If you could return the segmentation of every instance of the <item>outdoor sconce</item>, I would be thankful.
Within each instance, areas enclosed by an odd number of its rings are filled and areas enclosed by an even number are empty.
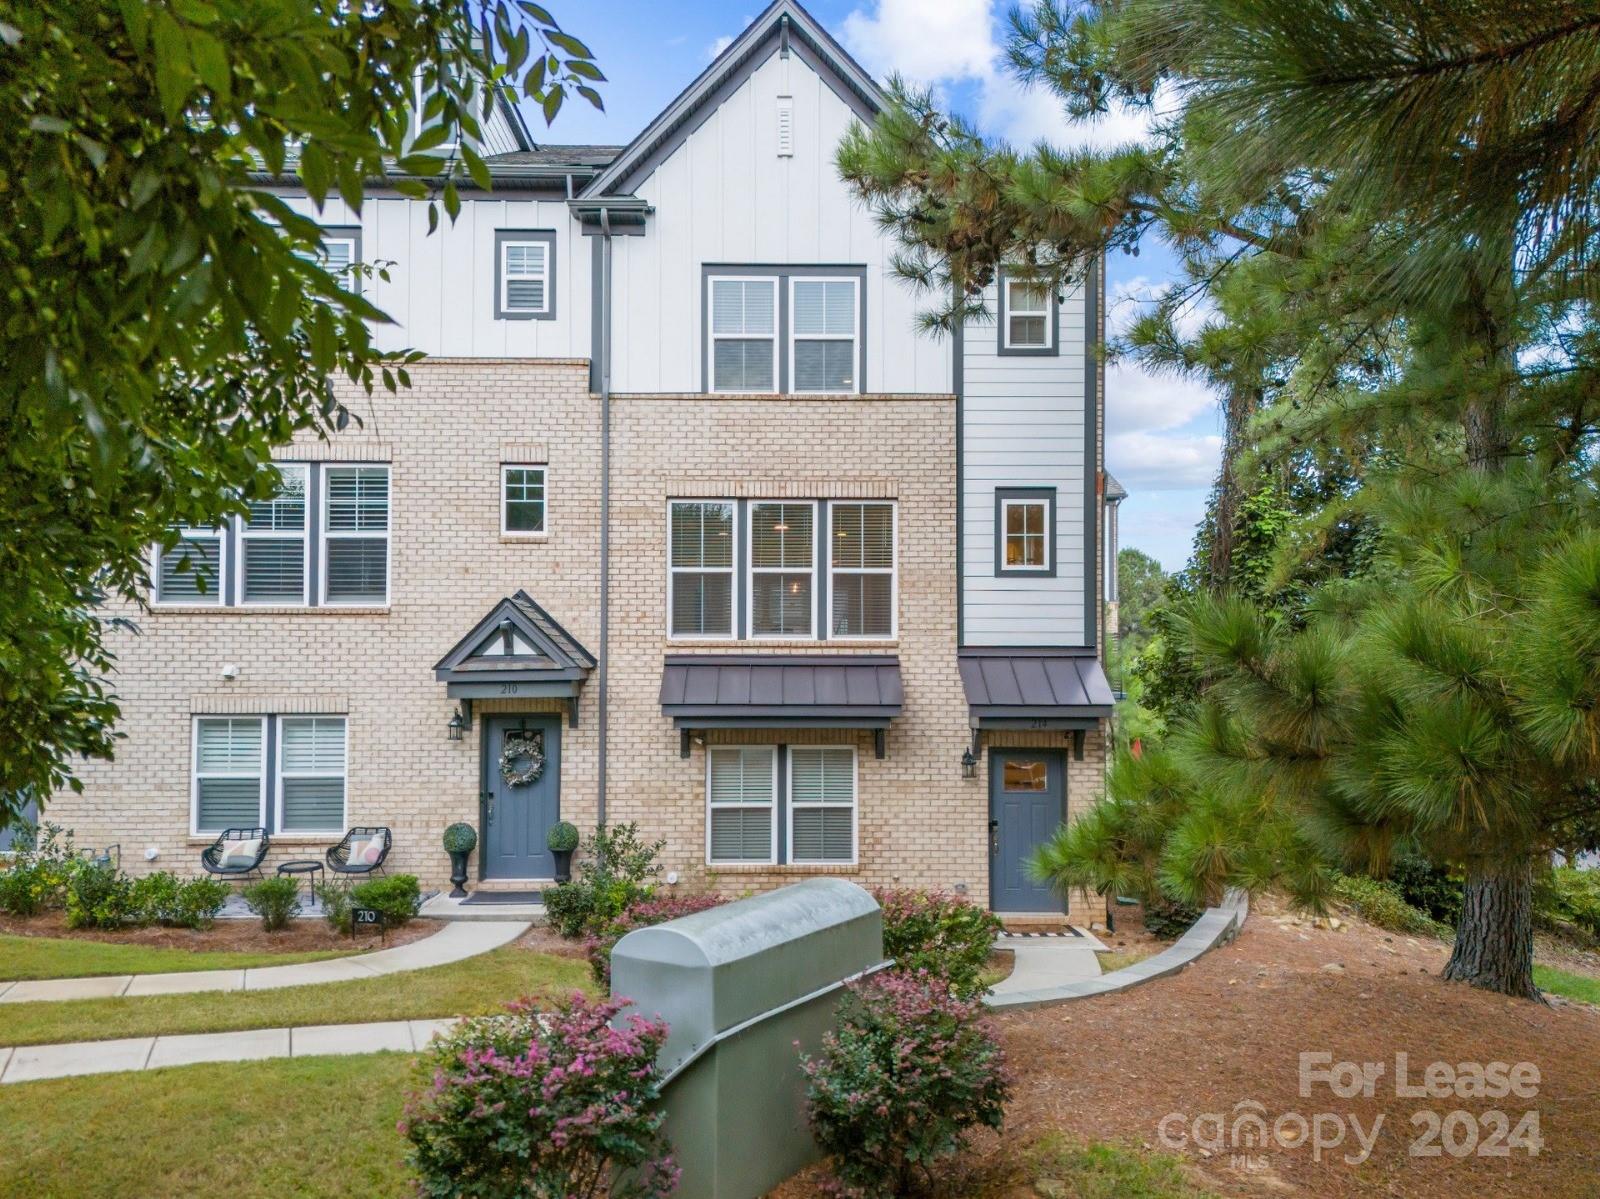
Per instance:
[[[962,775],[964,779],[972,779],[976,777],[977,760],[970,747],[965,749],[961,758]]]
[[[452,716],[447,727],[447,739],[456,743],[462,740],[465,727],[465,722],[459,709]]]

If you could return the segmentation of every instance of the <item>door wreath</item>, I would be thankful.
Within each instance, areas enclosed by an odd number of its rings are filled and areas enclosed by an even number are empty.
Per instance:
[[[518,787],[536,782],[544,772],[545,760],[542,732],[517,730],[506,734],[499,762],[500,773],[507,786]]]

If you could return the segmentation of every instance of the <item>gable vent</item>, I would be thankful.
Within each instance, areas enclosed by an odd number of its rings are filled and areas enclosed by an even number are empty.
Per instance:
[[[778,96],[777,101],[777,154],[781,157],[792,157],[794,153],[794,113],[792,96]]]

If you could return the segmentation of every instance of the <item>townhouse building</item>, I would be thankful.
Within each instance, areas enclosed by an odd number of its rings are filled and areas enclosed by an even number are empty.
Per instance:
[[[388,277],[361,282],[393,320],[380,342],[427,353],[399,394],[348,397],[360,427],[282,446],[280,494],[223,529],[186,529],[176,550],[153,551],[151,603],[117,647],[125,737],[114,762],[85,765],[83,795],[56,795],[48,813],[87,843],[120,842],[130,863],[187,871],[222,828],[267,827],[274,861],[319,854],[351,825],[391,828],[391,866],[438,886],[449,872],[439,836],[455,820],[479,829],[475,886],[529,890],[551,880],[550,825],[632,821],[663,841],[667,885],[739,893],[826,872],[864,883],[952,888],[1003,913],[1066,918],[1069,905],[1026,875],[1027,854],[1102,791],[1112,697],[1104,670],[1106,571],[1100,264],[1058,293],[1000,271],[984,317],[943,338],[918,327],[919,297],[891,272],[892,242],[836,175],[833,152],[852,121],[870,122],[885,101],[876,83],[799,4],[777,0],[626,147],[538,144],[510,105],[485,130],[492,191],[464,191],[460,218],[430,234],[424,205],[379,187],[357,212],[332,199],[318,212],[291,179],[264,180],[323,225],[334,260],[386,264]]]

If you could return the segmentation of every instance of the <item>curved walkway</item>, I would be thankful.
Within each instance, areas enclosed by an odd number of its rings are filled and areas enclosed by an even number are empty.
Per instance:
[[[1003,1009],[1043,1007],[1080,998],[1120,991],[1177,972],[1213,948],[1234,939],[1248,915],[1248,896],[1242,891],[1230,891],[1221,905],[1207,909],[1182,937],[1165,951],[1108,974],[1088,977],[1076,972],[1080,964],[1066,953],[1060,954],[1054,963],[1061,968],[1051,971],[1052,960],[1047,957],[1036,958],[1026,976],[1014,987],[997,986],[983,998],[990,1008]],[[1025,963],[1019,954],[1018,968]]]
[[[0,1004],[206,992],[251,991],[358,980],[449,964],[486,953],[511,942],[532,926],[527,921],[447,922],[438,932],[409,944],[348,957],[288,965],[228,970],[0,982]]]

